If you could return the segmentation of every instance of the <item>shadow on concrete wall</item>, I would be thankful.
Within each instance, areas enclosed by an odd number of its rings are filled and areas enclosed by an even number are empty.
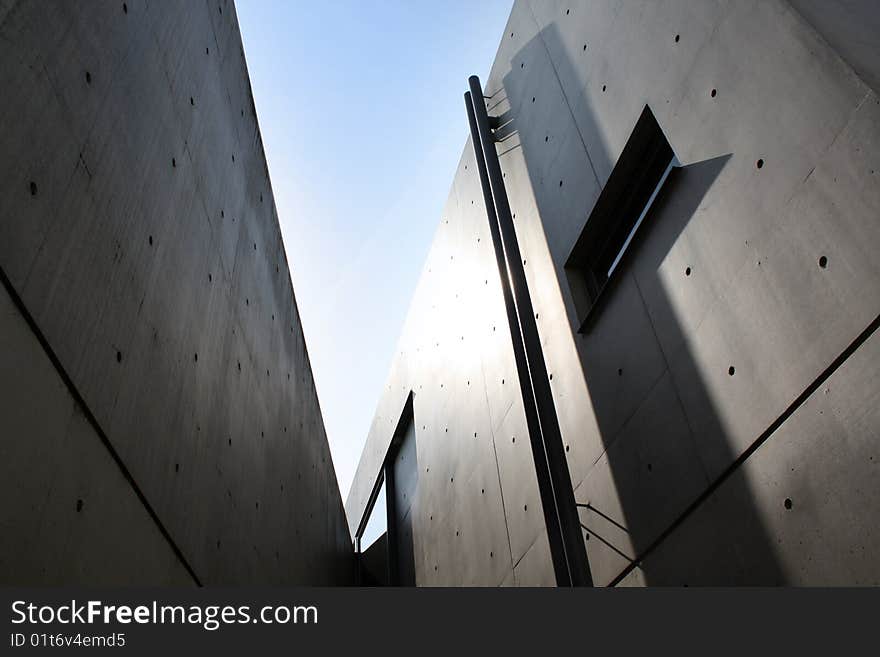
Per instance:
[[[711,514],[710,526],[689,527],[674,550],[655,550],[724,477],[726,472],[705,462],[733,464],[740,455],[731,445],[709,388],[688,345],[687,330],[676,321],[676,308],[661,277],[661,267],[730,158],[729,154],[674,169],[604,293],[603,305],[586,334],[576,333],[580,323],[570,302],[566,304],[573,338],[605,451],[602,457],[574,484],[591,555],[606,552],[603,565],[591,564],[596,584],[615,583],[638,565],[643,583],[651,585],[726,584],[784,584],[785,578],[753,497],[744,480],[727,478],[728,499],[736,500]],[[523,83],[510,79],[520,71],[520,62],[546,61],[551,54],[567,112],[574,99],[562,89],[559,80],[580,80],[555,25],[550,25],[523,47],[512,60],[512,72],[504,78],[504,97]],[[540,163],[547,159],[534,142],[520,134],[521,148],[543,227],[571,223],[571,217],[558,217],[560,204],[552,198],[557,186],[543,184]],[[591,111],[581,111],[579,130],[601,136],[588,154],[595,171],[610,171],[614,164],[601,138],[602,130]],[[697,435],[690,429],[681,392],[686,391],[690,406],[712,416],[699,418],[704,429]],[[567,253],[553,253],[557,279],[565,299],[569,296],[564,266]],[[505,131],[516,131],[517,98],[510,98],[511,113]],[[604,495],[602,470],[607,464],[608,477],[616,491]],[[689,268],[680,274],[691,284],[702,272]],[[586,221],[592,207],[584,207],[582,221]]]

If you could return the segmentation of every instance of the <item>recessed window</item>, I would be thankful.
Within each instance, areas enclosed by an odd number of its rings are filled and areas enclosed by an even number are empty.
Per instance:
[[[415,586],[415,556],[413,546],[413,504],[418,488],[418,465],[413,407],[413,395],[410,393],[390,443],[383,465],[356,535],[356,548],[358,555],[361,585]]]
[[[678,163],[672,148],[650,109],[647,105],[641,115],[591,213],[566,263],[566,270],[577,310],[582,331],[601,294],[620,265],[622,259],[672,170]]]
[[[383,481],[370,511],[370,514],[363,533],[360,537],[360,545],[361,551],[365,551],[374,543],[385,535],[387,528],[386,497],[385,492],[385,486]]]

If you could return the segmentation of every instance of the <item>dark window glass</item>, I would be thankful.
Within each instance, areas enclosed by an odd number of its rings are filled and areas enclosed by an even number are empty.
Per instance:
[[[677,163],[673,150],[650,109],[646,105],[590,215],[581,234],[566,263],[566,269],[577,309],[582,331],[603,290],[611,278],[670,172]]]

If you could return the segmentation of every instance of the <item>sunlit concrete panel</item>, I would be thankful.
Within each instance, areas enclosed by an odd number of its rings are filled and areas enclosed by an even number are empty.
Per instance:
[[[880,314],[880,159],[880,111],[869,41],[842,43],[878,17],[867,3],[751,2],[552,2],[520,0],[515,2],[484,88],[489,115],[506,117],[497,147],[584,530],[594,583],[610,584],[707,505],[716,505],[717,523],[730,519],[750,547],[740,563],[756,583],[836,581],[841,584],[867,582],[867,570],[855,555],[830,572],[808,570],[795,554],[778,549],[761,494],[741,476],[729,479],[723,507],[707,494],[730,468],[744,471],[783,434],[776,430],[757,453],[751,448],[779,423],[788,425],[791,402],[847,359],[850,346]],[[463,153],[346,506],[352,531],[362,517],[406,395],[414,392],[419,458],[433,469],[418,485],[425,530],[414,524],[415,542],[423,554],[420,583],[545,584],[549,554],[539,544],[543,530],[532,461],[525,439],[516,373],[472,147],[468,140]],[[571,254],[645,106],[649,107],[680,165],[673,170],[615,270],[590,321],[583,323],[567,266]],[[483,551],[456,551],[459,526],[481,526],[483,537],[507,536],[505,564],[484,561]],[[495,468],[501,510],[465,503],[470,474],[486,476]],[[692,581],[739,582],[712,543]],[[812,449],[803,455],[819,478],[835,478],[836,458]],[[463,440],[489,428],[493,451],[479,451]],[[857,533],[842,535],[841,552],[862,550]],[[853,394],[851,411],[854,422],[872,400]],[[690,552],[702,550],[701,535],[691,532]],[[830,532],[837,522],[828,513],[819,519]],[[476,369],[483,375],[478,389],[472,386]],[[860,479],[876,497],[878,485]],[[877,417],[864,420],[877,433]]]

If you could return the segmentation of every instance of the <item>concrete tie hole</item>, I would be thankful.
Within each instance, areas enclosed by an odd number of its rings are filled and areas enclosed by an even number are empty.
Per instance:
[[[791,510],[793,505],[792,499],[788,498],[787,497],[784,501],[784,508],[787,510]]]
[[[676,34],[674,38],[674,42],[677,43],[679,43],[680,39],[680,35],[678,34]]]
[[[31,196],[36,196],[37,192],[37,186],[35,182],[31,181],[29,184],[29,188]]]
[[[79,513],[82,511],[84,504],[82,499],[78,499],[76,503],[76,512]]]
[[[691,269],[692,268],[688,266],[685,270],[685,274],[686,276],[690,276],[692,271]]]
[[[121,351],[117,351],[116,354],[116,359],[117,363],[121,363],[122,359],[122,355]]]
[[[756,162],[756,168],[758,169],[762,169],[764,165],[764,160],[761,158],[759,158]]]
[[[91,85],[91,79],[92,81],[91,75],[89,71],[86,71],[85,73],[85,77],[87,84]]]
[[[710,96],[711,98],[715,98],[717,94],[717,90],[713,88],[710,92]]]
[[[822,255],[818,260],[818,266],[822,269],[823,269],[827,268],[828,262],[828,260],[826,256]]]
[[[735,372],[735,367],[731,365],[728,369],[728,372],[729,376],[734,376]]]

